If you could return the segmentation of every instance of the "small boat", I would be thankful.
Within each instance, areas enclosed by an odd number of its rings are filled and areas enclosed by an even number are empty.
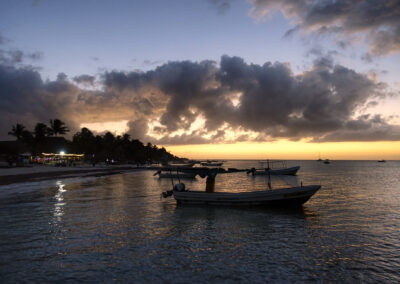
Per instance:
[[[247,171],[247,174],[250,174],[250,172],[253,176],[258,175],[269,175],[267,174],[274,175],[296,175],[298,170],[300,169],[300,166],[296,166],[294,167],[278,169],[275,170],[271,169],[258,170],[254,168],[251,169]]]
[[[193,162],[191,163],[173,163],[164,165],[165,167],[170,168],[190,168],[192,167],[197,163]]]
[[[247,174],[252,174],[253,176],[258,175],[296,175],[298,170],[300,169],[300,166],[296,166],[287,168],[285,161],[272,161],[268,160],[267,161],[263,161],[259,162],[263,165],[264,165],[264,169],[258,169],[252,168],[247,171]]]
[[[201,164],[201,166],[207,167],[211,166],[210,167],[222,166],[223,164],[223,162],[213,161],[206,161],[208,162],[203,162],[199,163]]]
[[[187,179],[193,179],[196,177],[197,173],[192,173],[174,172],[164,172],[164,173],[160,170],[156,172],[152,175],[154,176],[158,175],[160,179],[161,178],[170,178]]]
[[[326,164],[330,164],[330,163],[329,159],[325,159],[323,163]]]
[[[177,204],[194,205],[227,206],[298,206],[303,204],[309,200],[321,187],[320,185],[313,185],[303,186],[303,185],[292,187],[276,189],[272,189],[269,178],[267,190],[246,192],[214,192],[214,185],[217,172],[211,170],[207,173],[206,190],[204,191],[193,191],[186,188],[184,183],[179,183],[174,186],[172,190],[165,191],[161,194],[165,198],[173,195],[177,203]]]
[[[310,185],[306,186],[267,190],[248,192],[240,192],[236,193],[224,192],[215,192],[211,193],[203,191],[179,190],[175,187],[172,193],[178,204],[192,204],[215,205],[244,206],[263,205],[300,205],[306,202],[320,189],[321,185]]]
[[[383,160],[378,160],[378,162],[383,163],[387,161],[385,160],[381,159]]]

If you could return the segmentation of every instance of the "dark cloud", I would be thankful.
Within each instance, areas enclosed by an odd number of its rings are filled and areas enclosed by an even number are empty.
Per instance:
[[[371,63],[373,60],[373,55],[372,57],[370,53],[365,53],[361,56],[361,60],[367,62],[367,63]]]
[[[26,55],[26,57],[32,60],[41,60],[43,57],[44,56],[42,52],[37,51]]]
[[[366,39],[369,45],[369,52],[373,55],[382,55],[400,52],[400,1],[396,0],[369,1],[356,1],[344,0],[328,1],[320,0],[316,1],[300,0],[251,0],[253,6],[252,15],[259,18],[274,12],[277,9],[281,10],[286,17],[290,19],[297,24],[294,29],[287,32],[290,34],[299,30],[315,32],[321,34],[332,33],[338,35],[338,43],[344,47],[343,37],[361,33],[366,34]]]
[[[223,14],[229,10],[231,6],[231,3],[235,0],[208,0],[208,2],[212,4],[217,9],[218,13]]]
[[[77,83],[80,84],[84,84],[93,86],[96,78],[95,76],[88,75],[86,74],[82,74],[84,75],[76,76],[72,79]]]
[[[154,141],[154,143],[164,145],[178,145],[197,144],[201,144],[216,143],[213,141],[205,138],[200,134],[196,131],[195,131],[188,134],[184,133],[185,134],[177,135],[165,136],[159,139],[155,139],[150,137],[147,137]]]
[[[242,58],[223,56],[218,64],[212,61],[193,62],[189,61],[170,62],[147,72],[106,72],[101,77],[102,89],[93,91],[83,89],[69,81],[66,75],[61,72],[55,81],[43,82],[38,72],[32,69],[0,66],[0,113],[5,119],[0,122],[1,135],[5,136],[12,124],[19,122],[28,125],[41,121],[45,122],[56,117],[66,121],[74,131],[82,123],[129,120],[129,132],[132,137],[155,143],[169,144],[214,143],[250,140],[267,141],[282,138],[297,140],[305,138],[315,141],[399,140],[399,126],[390,124],[388,119],[382,116],[360,115],[390,94],[385,84],[378,82],[368,74],[362,74],[335,63],[333,57],[316,51],[314,64],[309,70],[295,75],[288,64],[278,62],[259,65],[246,63]],[[88,74],[73,78],[75,82],[93,79]],[[236,138],[228,134],[237,133]]]
[[[388,124],[384,118],[379,115],[372,116],[368,115],[364,115],[359,117],[355,120],[350,121],[345,124],[343,128],[337,131],[332,132],[316,141],[323,142],[327,141],[331,142],[354,141],[379,141],[383,140],[390,141],[400,141],[400,125],[392,125]]]
[[[10,49],[8,50],[0,49],[0,62],[1,64],[10,65],[18,65],[22,64],[25,59],[34,60],[39,60],[43,58],[43,53],[41,52],[25,53],[22,51],[18,49]]]
[[[131,120],[128,124],[129,130],[128,132],[131,136],[141,140],[142,141],[148,141],[147,133],[149,128],[148,125],[148,121],[146,118],[142,117],[141,117],[134,120]]]

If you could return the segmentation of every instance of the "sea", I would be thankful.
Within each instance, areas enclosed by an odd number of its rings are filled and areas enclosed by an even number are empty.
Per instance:
[[[304,184],[321,184],[322,188],[300,208],[252,208],[189,206],[177,205],[173,198],[161,199],[160,192],[171,189],[173,181],[153,176],[154,171],[144,170],[102,177],[74,178],[0,186],[0,283],[62,283],[66,282],[125,283],[400,283],[400,161],[388,161],[382,164],[375,161],[334,161],[327,165],[317,161],[287,161],[287,166],[301,166],[295,182]],[[216,191],[242,191],[265,190],[267,186],[267,176],[250,176],[244,172],[216,175]],[[259,161],[241,161],[227,160],[222,167],[241,168],[261,167]],[[194,180],[182,180],[188,189],[205,189],[205,179],[198,177]],[[272,188],[283,186],[284,181],[273,181]]]

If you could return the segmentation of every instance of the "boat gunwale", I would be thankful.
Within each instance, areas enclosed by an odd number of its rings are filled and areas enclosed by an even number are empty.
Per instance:
[[[321,188],[321,185],[309,185],[305,186],[301,186],[289,188],[285,188],[262,190],[258,191],[244,192],[212,192],[212,193],[204,191],[194,191],[190,190],[181,192],[174,191],[174,197],[182,198],[199,197],[203,197],[216,198],[220,197],[225,198],[229,198],[230,196],[238,198],[252,198],[260,196],[263,197],[268,197],[281,196],[281,195],[294,193],[298,194],[302,193],[307,194],[311,192],[313,194]]]

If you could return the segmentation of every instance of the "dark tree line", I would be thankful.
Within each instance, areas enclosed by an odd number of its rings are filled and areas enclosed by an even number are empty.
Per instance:
[[[100,161],[113,160],[119,162],[143,163],[152,161],[173,160],[179,160],[179,158],[167,152],[164,147],[160,148],[150,143],[144,145],[139,139],[131,139],[130,134],[125,134],[116,136],[109,132],[102,135],[95,135],[87,128],[83,128],[73,135],[72,141],[68,141],[61,137],[57,137],[58,143],[61,139],[66,142],[68,152],[79,153],[85,154],[85,159]],[[43,123],[37,123],[32,132],[27,130],[22,124],[16,124],[8,134],[16,137],[18,141],[26,144],[32,153],[37,155],[46,150],[46,145],[49,145],[49,141],[55,138],[48,138],[66,134],[69,130],[62,121],[58,119],[50,120],[49,126]]]
[[[53,136],[57,136],[58,134],[63,135],[70,131],[65,125],[65,123],[58,119],[54,119],[49,121],[49,126],[43,123],[37,123],[35,127],[33,133],[27,130],[24,125],[18,123],[14,126],[12,126],[12,130],[8,134],[16,137],[18,141],[20,141],[31,144],[35,140],[37,141],[45,137]]]

